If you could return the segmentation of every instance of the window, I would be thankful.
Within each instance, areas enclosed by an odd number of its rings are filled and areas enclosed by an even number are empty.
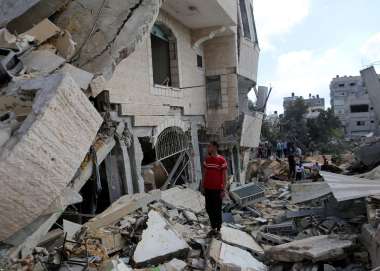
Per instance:
[[[365,124],[365,121],[357,121],[356,124],[358,126],[365,126],[366,122]]]
[[[179,77],[177,55],[177,51],[176,40],[170,29],[163,25],[159,24],[155,24],[152,29],[151,34],[152,65],[153,67],[153,78],[154,84],[162,85],[167,86],[179,87]]]
[[[369,121],[372,123],[374,123],[374,120]]]
[[[368,104],[365,104],[361,105],[352,105],[350,106],[351,112],[352,113],[360,113],[367,112],[369,111],[369,107]]]
[[[209,108],[217,108],[221,107],[222,103],[221,90],[221,80],[220,76],[207,76],[206,79],[206,84],[207,100],[207,104]]]
[[[346,84],[342,83],[337,86],[341,87],[344,87],[345,85]]]
[[[350,83],[350,86],[355,86],[356,84],[357,83],[354,82]]]
[[[370,107],[371,112],[373,110],[375,109],[372,107]]]
[[[197,55],[197,66],[201,68],[203,67],[203,59],[201,55]]]
[[[243,30],[244,36],[245,37],[251,40],[251,35],[249,25],[248,12],[247,14],[246,1],[244,0],[239,0],[241,15],[242,22],[243,26]]]

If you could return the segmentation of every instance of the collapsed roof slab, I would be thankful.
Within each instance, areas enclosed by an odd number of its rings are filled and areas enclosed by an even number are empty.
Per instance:
[[[36,92],[31,111],[19,128],[0,150],[0,240],[4,240],[22,228],[29,224],[46,211],[53,201],[64,192],[67,185],[71,181],[94,140],[102,121],[101,117],[71,77],[67,75],[56,74],[51,76],[36,79],[16,81],[8,86],[4,93]]]
[[[128,56],[145,40],[157,18],[161,5],[161,1],[157,0],[127,0],[123,1],[101,0],[73,0],[65,8],[62,13],[58,14],[54,21],[61,29],[65,29],[71,33],[73,41],[78,45],[77,50],[74,54],[72,64],[96,75],[103,75],[106,79],[110,78],[116,65],[121,61]]]
[[[3,0],[1,1],[0,2],[0,28],[5,26],[8,22],[19,16],[25,12],[39,2],[39,0]]]
[[[350,176],[325,172],[320,172],[326,182],[329,186],[334,196],[338,202],[355,199],[367,197],[372,195],[376,195],[380,194],[380,180],[371,180],[360,178],[354,176]]]

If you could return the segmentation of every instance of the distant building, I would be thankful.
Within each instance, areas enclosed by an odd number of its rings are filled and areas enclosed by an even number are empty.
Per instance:
[[[317,93],[316,97],[311,94],[309,94],[309,98],[308,99],[304,99],[304,103],[308,106],[308,111],[306,115],[305,114],[305,118],[315,118],[319,116],[319,112],[325,110],[325,99],[320,97]],[[301,96],[296,96],[293,92],[290,97],[285,97],[283,102],[284,112],[286,112],[288,108],[292,106],[295,101],[300,98],[304,98]]]
[[[376,131],[378,125],[378,121],[375,114],[373,106],[370,99],[366,88],[361,76],[346,76],[342,77],[338,76],[333,78],[330,85],[331,105],[334,111],[334,114],[340,119],[345,130],[345,134],[347,138],[351,138],[360,137]]]

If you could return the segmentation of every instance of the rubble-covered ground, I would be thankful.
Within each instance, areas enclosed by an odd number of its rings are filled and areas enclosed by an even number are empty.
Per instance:
[[[219,236],[209,236],[210,226],[204,206],[204,198],[201,193],[184,187],[177,186],[164,191],[153,190],[148,193],[123,196],[102,213],[96,216],[83,225],[64,220],[62,229],[53,229],[35,249],[33,255],[13,263],[11,267],[15,270],[189,270],[316,270],[369,270],[378,265],[377,248],[377,232],[379,199],[368,190],[366,196],[353,194],[349,200],[341,200],[341,195],[333,185],[341,178],[347,182],[346,188],[355,183],[358,192],[361,186],[373,181],[348,176],[322,172],[323,177],[316,180],[306,178],[293,184],[276,176],[285,169],[285,161],[253,161],[252,177],[264,170],[269,176],[258,181],[253,177],[254,182],[239,187],[233,182],[230,195],[226,197],[223,204],[223,225]],[[238,201],[239,189],[256,186],[265,191],[252,201]]]

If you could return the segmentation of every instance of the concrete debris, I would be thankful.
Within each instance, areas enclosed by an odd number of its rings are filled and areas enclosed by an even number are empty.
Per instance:
[[[64,59],[53,53],[48,50],[38,50],[30,53],[22,57],[21,60],[25,67],[27,73],[36,73],[40,75],[47,75],[55,71],[65,63],[65,59]]]
[[[232,246],[217,240],[213,239],[210,245],[209,255],[218,265],[222,270],[230,270],[226,268],[237,268],[240,270],[251,270],[264,271],[268,270],[267,266],[266,266],[261,262],[257,260],[248,252],[244,250],[237,247]]]
[[[331,173],[325,172],[321,173],[325,180],[328,185],[329,185],[332,192],[337,201],[343,201],[367,197],[373,195],[380,194],[380,182],[378,181],[366,180],[358,177],[342,175]]]
[[[26,35],[34,37],[34,39],[37,44],[38,45],[46,41],[50,38],[58,34],[61,30],[57,26],[47,19],[44,19],[44,20],[34,26],[29,30],[20,35],[22,37]]]
[[[266,252],[267,256],[276,261],[285,262],[299,262],[307,260],[314,262],[325,261],[333,259],[338,259],[345,255],[345,249],[350,248],[353,244],[353,240],[349,239],[344,239],[340,237],[336,236],[321,235],[294,241],[289,243],[284,244],[272,247]]]
[[[151,191],[148,195],[147,193],[143,193],[131,195],[126,195],[122,197],[112,204],[109,208],[85,224],[90,230],[94,230],[103,226],[109,225],[117,221],[140,208],[144,207],[148,204],[161,198],[161,192],[156,190],[157,191]]]
[[[2,188],[0,192],[0,205],[2,206],[0,216],[0,240],[6,239],[31,222],[44,212],[48,207],[62,192],[74,176],[86,154],[103,120],[70,76],[55,75],[50,77],[31,80],[25,80],[9,85],[7,89],[9,93],[16,92],[36,96],[30,113],[17,131],[17,136],[13,136],[3,147],[0,151],[0,182]],[[73,135],[72,130],[78,131]],[[66,144],[61,144],[63,139]],[[17,191],[23,191],[22,195]]]
[[[181,260],[177,259],[173,259],[167,263],[164,264],[165,269],[168,271],[182,271],[186,268],[187,264],[187,263]]]
[[[5,26],[7,23],[16,18],[25,12],[39,2],[39,0],[5,0],[0,2],[0,28]]]
[[[90,73],[76,67],[70,64],[65,64],[61,70],[62,70],[62,72],[70,74],[70,75],[81,89],[83,90],[87,90],[93,78],[93,75]]]
[[[317,199],[327,195],[331,193],[331,190],[329,186],[326,182],[314,182],[310,183],[300,183],[292,184],[291,187],[291,192],[292,202],[295,204],[309,201]]]
[[[79,232],[82,226],[82,225],[76,223],[63,219],[63,230],[66,235],[67,240],[71,240],[71,241],[75,240],[74,237],[77,232]]]
[[[14,49],[18,49],[17,45],[16,44],[17,40],[16,36],[11,34],[6,28],[1,28],[0,31],[0,48]]]
[[[203,211],[205,207],[205,201],[203,196],[198,192],[188,188],[173,187],[173,188],[162,191],[162,201],[169,206],[172,207],[191,211],[195,213],[198,213]]]
[[[189,250],[189,247],[185,241],[170,227],[168,223],[158,212],[151,210],[148,215],[147,228],[142,234],[142,240],[139,242],[133,255],[134,262],[139,266],[153,265],[159,263],[165,259],[168,260],[175,257],[186,257]]]
[[[70,60],[73,55],[74,57],[76,46],[77,45],[72,39],[71,33],[66,30],[57,36],[57,37],[53,42],[54,46],[57,50],[59,55],[66,59],[66,60]]]
[[[222,226],[221,231],[221,239],[226,243],[246,249],[257,255],[263,255],[264,251],[256,241],[247,233],[240,230],[225,226]]]
[[[65,29],[71,33],[73,41],[78,45],[78,51],[74,54],[78,56],[73,64],[96,75],[103,75],[106,79],[110,79],[114,69],[117,64],[132,53],[142,42],[146,34],[149,33],[158,15],[161,1],[151,0],[114,2],[109,0],[103,1],[83,0],[85,1],[70,1],[62,13],[57,18],[55,22],[61,29]],[[101,14],[101,20],[96,19]]]

